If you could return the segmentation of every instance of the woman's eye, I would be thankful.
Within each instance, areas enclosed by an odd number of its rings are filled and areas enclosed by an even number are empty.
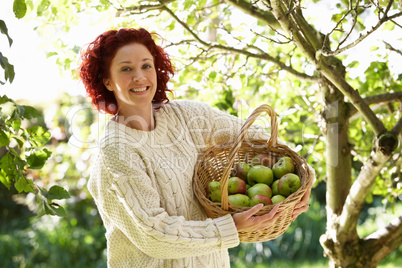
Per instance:
[[[129,71],[132,69],[128,67],[123,67],[121,70],[124,72]]]
[[[152,67],[152,66],[148,64],[144,64],[146,65],[143,65],[143,69],[148,69]]]

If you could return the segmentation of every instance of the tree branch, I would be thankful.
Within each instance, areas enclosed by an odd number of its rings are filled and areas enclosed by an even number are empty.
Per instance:
[[[402,133],[402,116],[395,125],[390,132],[395,135],[397,136]]]
[[[402,244],[402,216],[398,216],[400,217],[396,218],[387,226],[378,230],[374,233],[364,238],[363,246],[367,251],[372,253],[372,259],[374,263],[378,263],[384,258],[391,252],[397,248]]]
[[[157,4],[153,4],[141,5],[136,6],[124,7],[117,9],[117,15],[115,16],[124,16],[124,13],[128,12],[129,14],[133,14],[134,11],[139,11],[140,13],[145,12],[152,10],[156,10],[160,9],[170,3],[174,2],[176,0],[159,0]]]
[[[250,2],[243,0],[225,0],[225,1],[241,10],[245,13],[250,15],[266,23],[274,29],[281,29],[281,27],[279,23],[274,16],[270,11],[266,11],[258,8],[251,2]]]
[[[288,15],[286,15],[282,7],[284,5],[283,1],[279,0],[272,0],[271,3],[272,8],[272,12],[280,24],[283,30],[287,33],[289,37],[292,37],[292,39],[304,55],[312,62],[316,63],[315,56],[315,52],[314,48],[309,41],[302,36],[301,32],[292,20],[289,19]]]
[[[294,76],[305,81],[314,82],[318,82],[322,78],[306,75],[305,73],[301,73],[292,68],[288,66],[284,63],[266,53],[261,53],[257,54],[246,50],[241,49],[237,49],[233,47],[230,47],[215,43],[211,43],[201,39],[188,25],[177,17],[168,7],[164,6],[161,9],[169,13],[172,18],[174,19],[192,35],[195,40],[201,44],[209,49],[217,49],[236,53],[244,55],[251,58],[254,58],[268,61],[273,63],[282,69],[285,70]]]
[[[365,200],[365,198],[370,191],[375,179],[378,175],[390,157],[390,155],[385,155],[379,150],[375,151],[373,150],[370,157],[365,163],[360,172],[358,176],[350,189],[349,195],[346,199],[342,212],[339,219],[339,236],[347,236],[356,230],[356,226],[358,221],[358,218]]]
[[[398,101],[402,102],[402,91],[397,91],[399,92],[388,93],[370,96],[367,97],[363,99],[368,105],[376,104],[381,103],[386,103],[394,101]],[[349,103],[349,115],[350,117],[357,113],[359,111],[353,105]]]
[[[384,23],[388,21],[391,21],[396,18],[402,16],[402,12],[397,13],[391,16],[388,16],[388,13],[390,5],[388,5],[386,10],[382,18],[379,18],[379,20],[375,26],[373,26],[371,30],[367,31],[365,35],[360,35],[358,39],[357,39],[353,42],[341,48],[338,47],[335,51],[331,51],[327,48],[326,48],[322,50],[322,55],[327,56],[334,56],[339,54],[349,49],[354,47],[365,39],[371,34],[375,31]],[[391,4],[391,0],[389,4]]]
[[[388,43],[384,41],[383,40],[384,44],[385,42],[386,48],[399,54],[402,55],[402,51],[397,49],[396,49]]]
[[[355,107],[361,112],[365,119],[371,126],[376,135],[378,136],[386,132],[386,129],[381,121],[377,117],[375,114],[364,101],[358,92],[353,89],[347,82],[344,77],[339,74],[338,70],[332,68],[320,54],[320,50],[316,52],[309,42],[306,41],[284,12],[282,8],[283,1],[279,0],[271,0],[273,11],[272,11],[284,30],[285,30],[295,43],[305,56],[314,63],[320,72],[347,97],[348,97]]]

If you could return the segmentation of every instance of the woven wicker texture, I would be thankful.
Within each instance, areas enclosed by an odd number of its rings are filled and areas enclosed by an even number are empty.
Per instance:
[[[285,212],[277,219],[272,227],[255,232],[239,232],[239,237],[241,242],[260,242],[274,239],[284,233],[291,223],[292,219],[292,214],[295,206],[301,199],[307,190],[312,179],[307,164],[306,160],[301,157],[287,146],[277,143],[278,137],[278,127],[276,115],[274,111],[269,105],[263,104],[253,111],[242,127],[235,141],[227,144],[213,146],[206,151],[200,158],[196,166],[193,184],[193,189],[196,196],[210,218],[215,218],[220,217],[229,213],[233,214],[251,209],[248,207],[242,207],[230,204],[228,200],[228,195],[227,186],[231,171],[235,163],[243,162],[250,163],[253,157],[258,154],[263,153],[268,155],[276,161],[285,156],[289,156],[295,162],[295,173],[301,178],[301,187],[294,193],[289,196],[279,204],[278,212],[283,211]],[[245,139],[248,130],[259,115],[265,112],[269,114],[271,121],[271,136],[269,140],[265,140]],[[209,199],[208,184],[213,180],[220,181],[221,185],[221,203],[213,202]],[[268,213],[273,209],[274,205],[264,206],[256,215],[263,215]]]

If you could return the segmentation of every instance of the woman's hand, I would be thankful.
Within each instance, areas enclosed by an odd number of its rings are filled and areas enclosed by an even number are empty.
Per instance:
[[[279,205],[278,203],[269,213],[259,216],[254,215],[263,208],[263,204],[258,204],[246,211],[237,213],[232,216],[236,227],[238,232],[250,232],[262,230],[269,227],[273,226],[276,220],[283,212],[283,211],[277,213]]]
[[[310,205],[308,202],[310,197],[311,191],[312,186],[315,179],[315,171],[310,167],[312,166],[308,166],[308,167],[310,171],[311,181],[309,185],[308,184],[308,189],[298,204],[296,204],[292,215],[292,219],[293,221],[301,214],[307,211]]]
[[[293,221],[301,214],[307,211],[310,205],[309,203],[308,203],[311,192],[311,185],[310,187],[306,192],[299,203],[295,205],[295,207],[292,215],[292,219]]]

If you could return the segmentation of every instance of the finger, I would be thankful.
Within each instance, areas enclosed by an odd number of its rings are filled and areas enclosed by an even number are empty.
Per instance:
[[[262,209],[263,205],[261,202],[260,204],[258,204],[254,206],[248,210],[245,211],[240,213],[244,218],[246,220],[253,216],[255,214]]]
[[[303,196],[301,200],[298,204],[296,204],[295,208],[303,207],[303,206],[307,205],[311,194],[311,189],[308,189],[304,195]]]
[[[293,211],[292,218],[293,221],[301,214],[307,211],[309,207],[309,205],[306,205],[306,206],[296,209]]]
[[[260,216],[262,221],[268,220],[273,218],[277,213],[279,206],[279,204],[276,204],[270,212],[266,214]]]
[[[264,221],[260,222],[259,226],[259,230],[260,230],[264,229],[269,228],[274,224],[275,224],[276,220],[285,212],[283,211],[279,211],[281,212],[277,212],[272,218],[266,219]]]

